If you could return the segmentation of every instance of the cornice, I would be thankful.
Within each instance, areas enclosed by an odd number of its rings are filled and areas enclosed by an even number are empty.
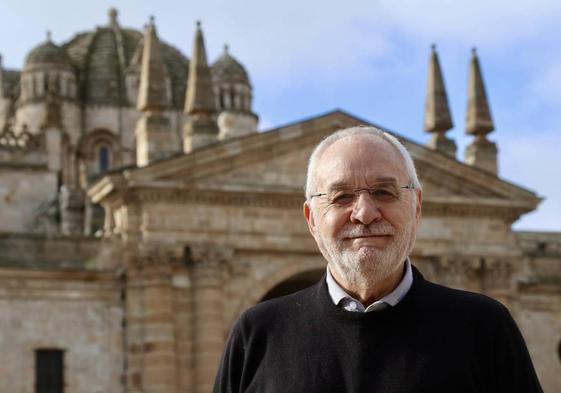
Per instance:
[[[423,201],[422,209],[424,217],[469,217],[498,218],[507,222],[511,223],[515,221],[523,214],[533,210],[532,206],[516,203],[518,201],[512,201],[495,198],[465,198],[451,197],[448,199],[445,197],[430,199]]]
[[[284,194],[276,193],[258,193],[228,192],[209,190],[169,189],[158,189],[143,188],[137,189],[129,190],[128,194],[134,195],[134,199],[142,203],[160,203],[165,202],[169,203],[192,204],[227,205],[238,206],[267,207],[286,208],[300,208],[304,201],[304,196],[300,193],[288,193]]]

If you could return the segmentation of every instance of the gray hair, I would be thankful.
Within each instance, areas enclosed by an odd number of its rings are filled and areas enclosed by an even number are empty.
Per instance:
[[[357,126],[336,131],[322,140],[314,149],[309,159],[306,178],[305,193],[306,199],[310,199],[311,195],[316,191],[315,173],[317,162],[325,150],[336,141],[348,137],[356,135],[365,135],[378,137],[390,143],[397,151],[403,159],[409,179],[415,189],[421,189],[421,185],[419,181],[413,160],[409,153],[400,141],[396,137],[381,129],[371,126]]]

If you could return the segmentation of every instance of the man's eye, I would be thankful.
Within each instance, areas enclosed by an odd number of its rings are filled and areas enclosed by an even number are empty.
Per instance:
[[[390,190],[388,189],[376,189],[371,191],[372,196],[378,200],[383,201],[388,201],[397,198],[396,194]]]
[[[332,199],[332,203],[339,204],[346,204],[351,203],[354,199],[354,193],[341,193],[343,194],[338,194],[333,197]]]

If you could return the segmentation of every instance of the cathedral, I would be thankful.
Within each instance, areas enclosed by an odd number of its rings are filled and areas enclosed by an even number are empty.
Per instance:
[[[28,393],[211,393],[214,376],[231,325],[244,310],[259,302],[309,286],[323,276],[326,264],[309,233],[301,212],[307,158],[320,139],[341,128],[370,123],[340,109],[258,133],[258,115],[252,111],[253,88],[247,71],[226,47],[214,62],[207,59],[202,28],[197,22],[190,58],[159,38],[153,18],[140,30],[120,26],[116,9],[110,9],[107,23],[57,44],[50,37],[29,51],[21,70],[4,69],[0,60],[0,345],[5,355],[0,360],[0,391]],[[425,107],[425,129],[431,136],[424,145],[396,134],[411,153],[424,188],[423,217],[411,260],[428,279],[450,286],[484,293],[505,303],[521,328],[545,393],[561,392],[561,233],[514,231],[511,225],[522,216],[536,209],[541,199],[533,192],[500,178],[497,166],[498,146],[487,137],[494,127],[477,54],[474,50],[469,69],[468,108],[465,129],[473,138],[459,161],[455,142],[445,135],[453,126],[437,52],[434,46],[430,54]]]

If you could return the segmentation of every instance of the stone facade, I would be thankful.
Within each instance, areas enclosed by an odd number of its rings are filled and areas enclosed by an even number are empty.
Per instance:
[[[259,302],[312,284],[322,276],[326,266],[302,218],[303,188],[307,158],[316,143],[335,130],[365,122],[339,110],[264,133],[255,133],[257,117],[251,110],[252,91],[247,73],[226,51],[209,71],[203,45],[198,43],[199,68],[191,67],[206,79],[187,83],[188,59],[166,43],[153,53],[143,47],[148,32],[157,41],[153,19],[146,33],[119,27],[116,12],[111,10],[109,24],[92,32],[81,33],[60,47],[49,41],[32,52],[22,73],[0,69],[0,125],[5,124],[0,137],[0,346],[9,356],[0,361],[0,391],[34,392],[34,354],[39,348],[64,350],[65,393],[92,392],[115,393],[210,393],[217,364],[230,327],[243,310]],[[551,393],[561,390],[561,234],[517,232],[510,227],[521,215],[534,210],[541,199],[532,192],[499,179],[495,172],[459,162],[438,144],[424,146],[400,137],[414,158],[424,190],[423,218],[412,260],[429,279],[455,287],[486,293],[506,303],[521,327],[545,391]],[[206,146],[183,152],[185,123],[198,121],[201,113],[219,129]],[[147,93],[137,84],[145,75],[142,56],[161,56],[151,60],[166,88],[137,108],[136,96]],[[32,87],[51,70],[58,70],[58,88]],[[25,105],[11,106],[20,89],[13,76],[21,77],[29,98]],[[191,94],[206,104],[185,106],[184,97]],[[444,95],[442,80],[428,90]],[[70,61],[80,78],[65,74]],[[163,148],[154,137],[163,133],[167,144]],[[89,80],[74,92],[72,82]],[[444,135],[446,126],[426,129]],[[165,128],[152,119],[166,117]],[[116,67],[123,72],[117,76],[108,71]],[[136,159],[138,151],[145,152],[143,161]]]

